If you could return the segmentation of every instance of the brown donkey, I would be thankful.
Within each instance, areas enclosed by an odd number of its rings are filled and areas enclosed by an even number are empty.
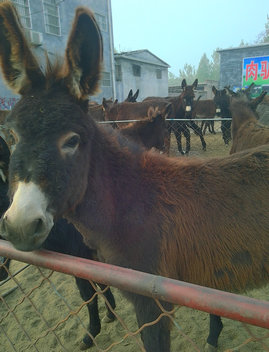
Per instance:
[[[265,144],[269,144],[269,127],[261,124],[258,120],[258,115],[253,109],[249,102],[248,103],[239,99],[233,99],[231,104],[232,122],[232,146],[230,152],[230,154],[250,148]]]
[[[136,122],[130,123],[126,126],[121,128],[120,131],[121,134],[134,141],[147,149],[154,148],[164,152],[166,151],[166,147],[165,142],[167,137],[166,122],[166,118],[168,118],[172,108],[170,102],[161,112],[158,107],[155,108],[151,107],[148,109],[148,113],[146,118]]]
[[[219,159],[203,160],[170,158],[140,149],[118,139],[118,134],[113,131],[108,132],[87,116],[87,96],[96,90],[101,70],[102,48],[101,35],[92,13],[83,7],[78,8],[67,45],[65,62],[62,67],[49,65],[46,73],[42,72],[25,39],[13,7],[9,2],[0,3],[0,60],[5,79],[11,88],[22,96],[8,117],[8,123],[13,132],[17,143],[10,160],[9,189],[11,204],[2,219],[0,229],[3,236],[21,250],[30,251],[40,247],[48,235],[56,218],[64,216],[77,227],[89,247],[97,250],[98,256],[103,261],[117,265],[227,291],[241,292],[247,289],[260,287],[269,282],[269,145]],[[147,352],[170,352],[170,326],[168,318],[164,317],[156,324],[142,329],[141,336]],[[139,326],[156,319],[161,311],[152,298],[124,292],[134,305]],[[217,346],[218,336],[222,328],[221,319],[211,314],[208,342],[211,346]],[[171,304],[163,303],[165,309],[171,309]]]

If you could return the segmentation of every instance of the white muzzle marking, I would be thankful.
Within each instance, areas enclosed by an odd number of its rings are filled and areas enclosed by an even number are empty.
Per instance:
[[[32,182],[27,183],[23,182],[19,182],[18,187],[14,195],[13,201],[11,205],[4,215],[13,226],[20,228],[34,220],[41,219],[45,223],[52,227],[53,225],[53,218],[52,214],[47,211],[48,201],[44,194],[38,186]]]

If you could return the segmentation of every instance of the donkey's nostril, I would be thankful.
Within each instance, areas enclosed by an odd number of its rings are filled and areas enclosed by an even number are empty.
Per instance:
[[[33,223],[33,229],[34,231],[32,232],[36,235],[37,235],[41,234],[44,228],[44,221],[40,218],[36,220]]]

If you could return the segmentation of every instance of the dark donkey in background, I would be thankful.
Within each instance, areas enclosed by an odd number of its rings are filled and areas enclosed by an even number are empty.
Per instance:
[[[226,146],[227,145],[228,145],[231,140],[231,121],[232,117],[230,109],[231,97],[227,94],[227,90],[225,88],[221,90],[216,89],[215,85],[214,87],[213,85],[212,89],[214,96],[213,100],[216,106],[216,115],[224,120],[221,121],[221,129],[223,140]]]
[[[194,103],[195,94],[194,93],[194,89],[197,88],[198,80],[195,80],[192,85],[187,85],[186,79],[183,79],[181,84],[182,92],[179,96],[175,97],[149,97],[144,99],[143,103],[148,103],[153,105],[162,104],[165,102],[169,102],[172,103],[173,108],[170,119],[167,123],[168,137],[168,144],[167,149],[170,150],[170,145],[171,133],[173,132],[176,138],[178,150],[180,154],[184,155],[189,153],[191,147],[190,140],[190,134],[189,127],[192,128],[196,135],[199,135],[202,144],[203,150],[206,150],[206,143],[202,134],[200,127],[192,120],[193,116],[193,110],[197,102]],[[184,152],[182,145],[182,133],[186,140],[186,148]],[[189,119],[189,121],[180,121],[185,119]],[[199,96],[198,102],[200,98]]]
[[[181,98],[182,98],[184,103],[183,105],[185,110],[182,116],[182,112],[178,108],[176,111],[175,118],[182,118],[189,119],[189,121],[185,122],[187,126],[191,128],[194,132],[195,134],[199,136],[201,141],[202,147],[205,152],[206,149],[206,143],[203,136],[201,128],[191,119],[195,118],[194,110],[196,109],[196,105],[200,103],[200,97],[198,97],[197,101],[194,101],[195,96],[194,91],[197,87],[198,83],[198,79],[196,79],[192,85],[187,85],[186,81],[187,80],[183,79],[182,83],[182,87],[183,93],[182,91]],[[173,100],[175,98],[170,98],[169,100]],[[190,150],[190,145],[189,148]]]
[[[228,145],[232,138],[231,132],[232,116],[230,107],[232,98],[240,98],[244,100],[255,113],[257,107],[262,101],[267,93],[263,91],[257,98],[253,99],[250,98],[250,90],[253,85],[251,84],[247,90],[241,90],[237,93],[231,93],[232,91],[227,88],[220,90],[216,89],[213,85],[212,90],[215,96],[213,100],[216,106],[217,117],[218,115],[222,118],[228,118],[231,120],[225,120],[221,121],[221,129],[223,138],[225,145]]]
[[[265,285],[269,280],[269,145],[223,158],[210,160],[169,158],[137,148],[127,141],[122,145],[114,131],[108,132],[87,115],[87,97],[96,91],[101,70],[102,50],[101,34],[92,13],[83,7],[78,8],[68,41],[65,62],[63,67],[49,65],[46,73],[42,72],[25,39],[13,7],[9,2],[0,3],[0,51],[1,65],[6,80],[11,88],[22,95],[6,121],[16,137],[17,145],[11,156],[9,173],[11,205],[2,218],[0,229],[3,236],[21,250],[28,251],[39,248],[46,239],[56,218],[64,216],[77,227],[87,244],[96,250],[99,258],[109,263],[227,291],[240,292]],[[163,316],[158,323],[143,328],[140,333],[147,352],[170,352],[170,319]],[[157,318],[162,311],[152,298],[125,292],[126,296],[133,302],[139,327]],[[210,314],[210,333],[207,340],[212,349],[216,347],[222,324],[219,317]],[[163,302],[164,309],[172,308],[171,304]]]
[[[203,136],[200,128],[192,119],[192,110],[194,106],[194,97],[195,99],[194,89],[196,89],[198,84],[198,79],[195,80],[192,85],[188,85],[184,78],[181,85],[182,89],[182,93],[177,97],[171,97],[167,99],[173,104],[174,110],[174,116],[175,121],[172,120],[168,121],[168,132],[170,137],[171,132],[174,132],[177,142],[178,147],[178,151],[182,154],[188,154],[191,148],[190,139],[190,132],[188,127],[192,128],[195,134],[199,135],[202,144],[203,150],[206,150],[206,143]],[[186,149],[184,152],[182,148],[181,137],[182,133],[186,139]],[[182,119],[189,119],[189,121],[179,121]]]
[[[126,99],[125,98],[125,102],[137,102],[137,98],[139,94],[139,90],[138,88],[136,92],[134,95],[132,90],[131,88]]]

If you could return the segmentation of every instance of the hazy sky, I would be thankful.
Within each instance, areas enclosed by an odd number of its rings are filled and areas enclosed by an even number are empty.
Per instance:
[[[269,11],[269,0],[111,0],[112,6],[114,41],[114,47],[119,51],[147,49],[171,66],[170,71],[176,74],[187,63],[193,65],[197,68],[201,57],[205,52],[209,59],[216,48],[238,47],[242,39],[246,42],[253,43],[257,38],[258,34],[265,30],[265,25]]]

